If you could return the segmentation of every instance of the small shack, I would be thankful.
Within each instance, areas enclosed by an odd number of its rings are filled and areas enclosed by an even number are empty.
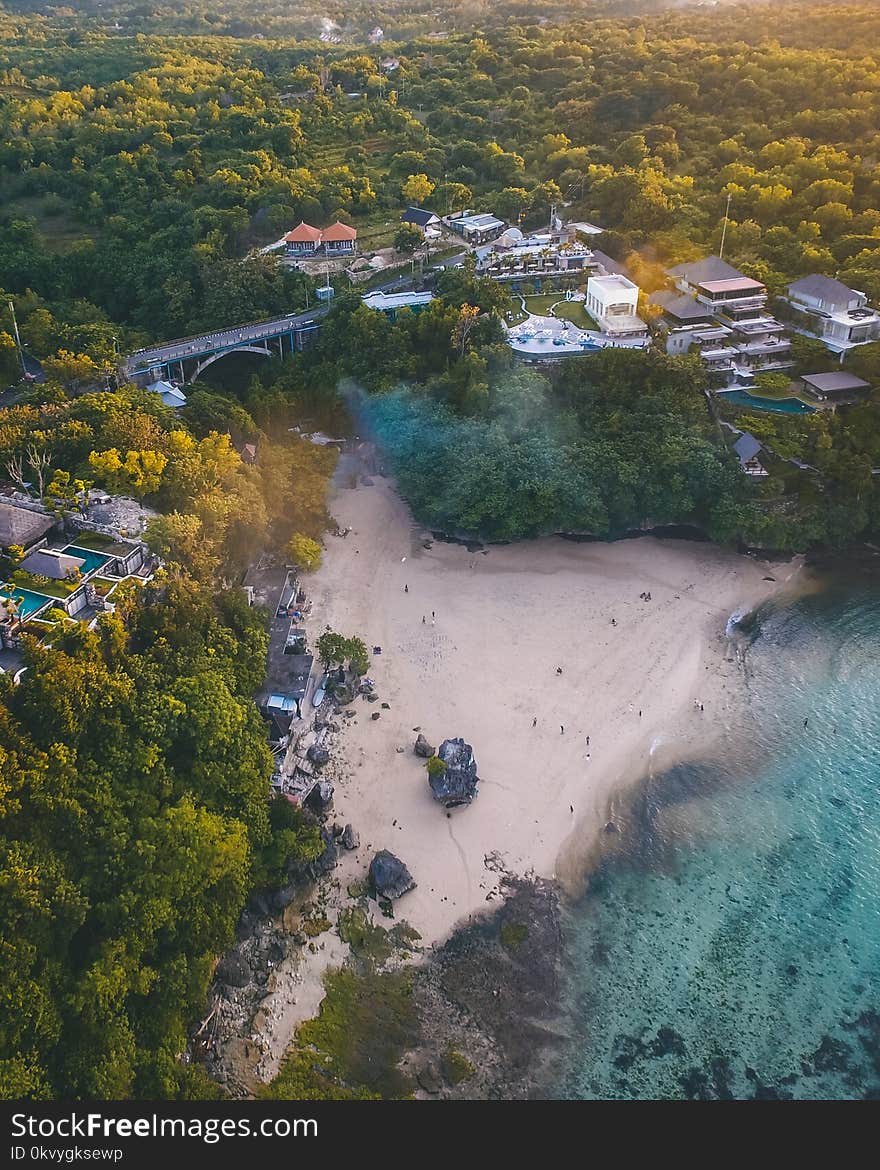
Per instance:
[[[739,436],[733,448],[740,462],[741,470],[746,474],[753,476],[766,476],[768,473],[759,460],[758,456],[762,449],[762,445],[752,433],[745,432]]]

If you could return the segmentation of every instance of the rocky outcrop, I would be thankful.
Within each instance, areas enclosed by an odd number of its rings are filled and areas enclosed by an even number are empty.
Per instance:
[[[477,794],[478,774],[472,747],[461,738],[446,739],[441,745],[437,754],[439,758],[445,765],[445,769],[429,769],[429,783],[434,797],[447,808],[451,808],[470,803]]]
[[[338,851],[336,842],[331,833],[322,827],[321,834],[325,847],[322,854],[309,865],[310,874],[315,880],[331,871],[338,863]]]
[[[322,767],[330,761],[330,753],[325,747],[315,744],[308,748],[307,757],[310,762],[317,767]]]
[[[414,751],[415,755],[425,759],[429,758],[435,754],[435,750],[433,746],[429,744],[425,736],[420,732],[414,744]]]
[[[398,858],[387,850],[382,850],[375,854],[369,866],[369,880],[371,888],[377,898],[396,899],[415,888],[416,884],[406,865]]]
[[[218,981],[231,987],[238,988],[244,987],[251,981],[252,973],[250,966],[240,954],[232,952],[225,956],[218,966],[216,974]]]
[[[358,848],[360,843],[359,835],[351,824],[346,824],[341,836],[341,845],[347,850],[354,850]]]

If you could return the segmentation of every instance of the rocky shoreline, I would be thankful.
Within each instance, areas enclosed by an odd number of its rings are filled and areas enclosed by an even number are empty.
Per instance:
[[[313,885],[306,884],[280,913],[266,917],[252,903],[243,914],[236,943],[219,962],[210,996],[208,1017],[191,1043],[191,1058],[200,1060],[226,1096],[251,1098],[265,1089],[266,1034],[277,998],[297,994],[298,977],[309,952],[328,947],[337,950],[339,967],[382,975],[410,968],[412,1004],[416,1021],[397,1065],[411,1096],[436,1099],[517,1099],[543,1097],[566,1047],[563,905],[557,884],[534,877],[520,878],[499,871],[500,905],[452,934],[445,943],[421,957],[404,919],[389,931],[371,922],[370,907],[363,905],[356,925],[369,936],[383,935],[382,945],[370,949],[352,940],[352,913],[338,917],[334,929],[322,915],[332,883],[325,874]]]

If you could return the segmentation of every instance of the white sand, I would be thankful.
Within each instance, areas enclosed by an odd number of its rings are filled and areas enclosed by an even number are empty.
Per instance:
[[[388,481],[376,477],[373,486],[337,491],[331,508],[340,525],[353,529],[346,539],[328,537],[323,568],[305,584],[313,603],[310,630],[313,641],[326,626],[382,647],[369,673],[389,711],[358,698],[333,751],[334,819],[358,829],[362,847],[344,857],[334,876],[339,904],[350,881],[364,876],[373,852],[387,847],[408,865],[418,885],[396,905],[396,914],[418,929],[426,946],[443,939],[468,916],[491,908],[499,876],[484,859],[498,853],[506,870],[558,878],[574,890],[610,816],[618,816],[613,800],[652,769],[705,750],[731,716],[727,705],[738,669],[724,633],[731,612],[752,606],[798,573],[798,563],[774,566],[699,543],[642,539],[611,544],[579,543],[550,538],[473,553],[461,546],[435,542],[430,546]],[[471,806],[447,812],[432,799],[423,763],[411,751],[418,726],[436,748],[445,737],[463,736],[474,748],[480,778],[479,795]],[[273,1055],[262,1071],[269,1076],[296,1026],[315,1006],[314,986],[339,948],[305,956],[300,1004],[287,1003],[273,1030]]]

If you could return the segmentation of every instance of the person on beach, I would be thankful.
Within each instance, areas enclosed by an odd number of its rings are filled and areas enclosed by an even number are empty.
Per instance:
[[[806,730],[808,726],[808,718],[805,718],[803,724],[804,729]]]
[[[405,584],[404,588],[404,592],[407,593],[408,593],[408,584]]]
[[[563,672],[563,670],[561,666],[557,666],[556,671],[557,675],[561,675]]]
[[[590,737],[588,734],[586,737],[586,745],[589,746],[590,744]]]
[[[611,625],[616,628],[617,623],[615,618],[611,617]]]
[[[425,615],[423,615],[422,620],[422,624],[426,624],[426,620]]]
[[[532,728],[536,727],[537,721],[537,716],[533,717]]]
[[[560,728],[561,734],[564,734],[564,725],[560,725]]]
[[[703,713],[704,711],[704,706],[702,702],[700,704],[700,712]]]
[[[574,805],[570,805],[570,811],[573,816],[574,811],[573,806]]]

